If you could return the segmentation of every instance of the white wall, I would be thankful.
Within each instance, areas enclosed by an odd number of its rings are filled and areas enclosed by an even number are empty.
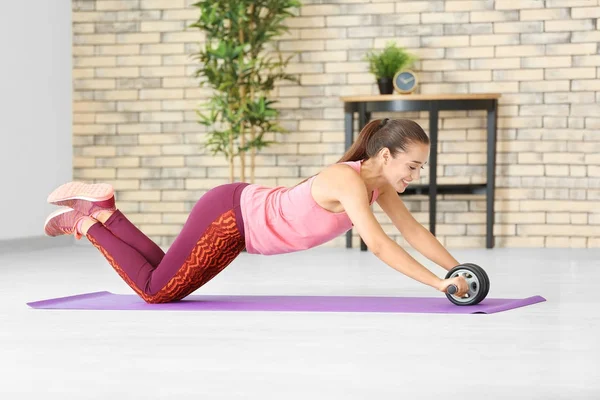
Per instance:
[[[57,186],[72,179],[71,105],[72,101],[71,60],[72,25],[71,20],[71,2],[66,0],[3,1],[0,13],[0,186],[0,240],[44,236],[43,227],[45,217],[55,208],[46,203],[46,196]]]

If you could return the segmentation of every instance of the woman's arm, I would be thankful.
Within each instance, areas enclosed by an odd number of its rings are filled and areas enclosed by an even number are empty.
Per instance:
[[[421,224],[417,223],[419,225],[414,228],[406,239],[409,244],[426,257],[447,271],[460,264],[445,248],[430,231],[423,227]]]
[[[448,271],[459,264],[459,263],[429,231],[416,221],[404,204],[394,189],[390,187],[386,187],[382,191],[377,201],[385,213],[389,216],[393,223],[408,243],[427,258]]]
[[[327,179],[328,194],[339,201],[353,223],[355,228],[373,254],[374,254],[386,264],[409,277],[443,292],[448,283],[435,275],[411,256],[394,241],[386,235],[370,209],[367,190],[363,182],[355,172],[345,166],[336,166],[321,174],[321,179]]]

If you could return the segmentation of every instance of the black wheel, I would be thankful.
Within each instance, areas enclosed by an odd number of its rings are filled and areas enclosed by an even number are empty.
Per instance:
[[[461,306],[470,305],[476,305],[486,298],[489,288],[489,279],[483,269],[475,264],[466,263],[457,266],[450,270],[446,275],[446,279],[454,278],[459,276],[463,276],[467,282],[469,290],[465,296],[461,297],[455,296],[453,290],[449,290],[446,294],[447,297],[453,304]]]
[[[465,265],[469,265],[475,268],[478,268],[483,277],[483,279],[485,283],[485,288],[484,292],[483,297],[486,298],[490,288],[490,281],[488,276],[484,269],[480,266],[472,263],[465,263]]]

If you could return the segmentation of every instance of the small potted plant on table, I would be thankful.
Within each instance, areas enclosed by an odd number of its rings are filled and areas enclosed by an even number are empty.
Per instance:
[[[401,47],[399,47],[393,42],[388,42],[382,52],[378,53],[374,51],[367,53],[364,60],[369,62],[369,72],[375,76],[379,87],[380,94],[391,94],[395,91],[393,81],[394,77],[398,71],[411,67],[417,58]]]

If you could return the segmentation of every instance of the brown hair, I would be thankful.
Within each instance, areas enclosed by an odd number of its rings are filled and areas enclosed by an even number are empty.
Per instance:
[[[369,159],[374,156],[383,148],[388,148],[394,157],[399,151],[406,151],[409,145],[413,143],[417,143],[430,144],[429,138],[420,125],[413,121],[408,119],[387,119],[371,120],[360,132],[357,139],[338,162],[356,161]]]
[[[393,119],[386,118],[384,119],[370,121],[360,132],[357,139],[337,163],[351,161],[357,161],[369,159],[374,156],[382,149],[388,147],[393,157],[400,151],[406,151],[409,145],[413,143],[420,143],[429,145],[430,141],[429,138],[420,125],[411,120],[405,119]],[[295,185],[297,186],[311,178],[307,178]]]

